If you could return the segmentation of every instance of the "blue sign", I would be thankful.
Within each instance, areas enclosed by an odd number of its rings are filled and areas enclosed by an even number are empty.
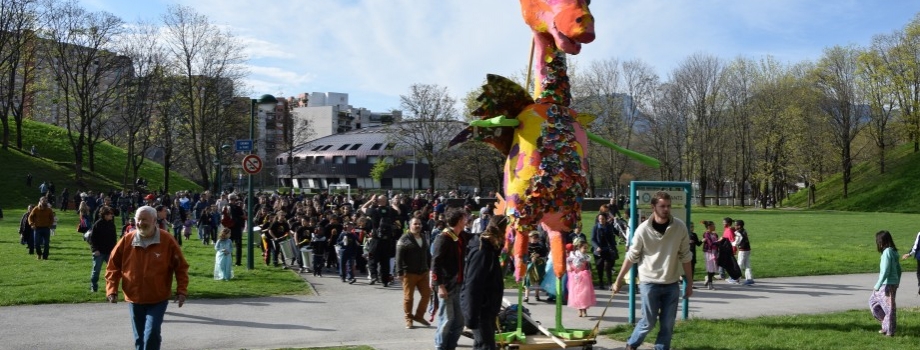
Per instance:
[[[253,149],[253,141],[249,139],[245,139],[247,140],[236,140],[235,143],[235,151],[237,152],[248,151],[252,151]]]

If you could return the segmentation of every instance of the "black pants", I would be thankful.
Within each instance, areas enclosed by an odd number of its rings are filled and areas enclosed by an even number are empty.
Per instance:
[[[612,273],[616,260],[616,256],[611,252],[603,252],[599,255],[594,255],[595,260],[598,279],[599,282],[602,286],[605,285],[604,278],[606,274],[607,281],[612,285],[615,281],[612,280]]]
[[[372,279],[380,280],[385,283],[388,283],[390,277],[389,264],[390,257],[382,254],[372,254],[368,260],[368,268]]]
[[[241,266],[242,248],[243,247],[242,240],[242,228],[231,228],[231,239],[234,244],[236,249],[236,253],[235,257],[237,266]]]
[[[473,347],[474,350],[494,350],[498,348],[495,341],[496,327],[496,315],[491,315],[489,316],[482,316],[479,323],[479,328],[472,330],[474,340]]]

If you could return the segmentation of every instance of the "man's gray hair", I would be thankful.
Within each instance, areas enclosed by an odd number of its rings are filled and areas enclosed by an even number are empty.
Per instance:
[[[143,206],[139,208],[138,208],[135,214],[135,219],[138,219],[141,215],[143,213],[148,213],[152,218],[156,219],[157,217],[157,212],[155,208],[150,206]]]

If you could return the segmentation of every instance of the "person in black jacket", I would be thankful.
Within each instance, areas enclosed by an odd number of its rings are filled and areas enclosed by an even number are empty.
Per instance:
[[[445,213],[447,226],[437,235],[432,245],[432,260],[430,274],[432,287],[437,291],[438,301],[436,307],[438,318],[438,327],[435,336],[435,348],[439,350],[455,349],[464,325],[459,296],[464,277],[464,260],[467,242],[469,242],[470,234],[464,232],[468,218],[463,208],[452,208]]]
[[[424,318],[425,311],[430,300],[431,292],[429,284],[428,272],[430,259],[430,250],[427,234],[423,233],[422,221],[418,218],[412,218],[409,222],[409,230],[398,239],[396,247],[396,261],[395,266],[396,274],[401,278],[404,296],[403,301],[403,306],[406,324],[406,328],[413,328],[413,321],[426,326],[431,325]],[[413,314],[414,293],[417,289],[421,296],[418,306]]]
[[[369,248],[368,266],[371,276],[371,280],[369,284],[373,285],[378,282],[382,282],[385,288],[389,285],[391,278],[389,267],[390,258],[395,255],[395,242],[398,232],[395,232],[394,225],[398,218],[398,210],[390,205],[386,196],[381,195],[377,195],[361,207],[370,220],[373,227],[373,239]]]
[[[93,262],[90,283],[90,288],[91,292],[98,292],[98,287],[99,275],[103,262],[108,263],[110,254],[116,244],[116,230],[114,222],[114,212],[111,208],[106,206],[100,209],[101,218],[93,224],[91,233],[88,240],[93,257]]]
[[[593,229],[591,240],[593,247],[596,266],[599,283],[601,288],[608,289],[604,282],[606,277],[611,284],[615,282],[612,278],[612,274],[614,266],[618,257],[618,250],[616,244],[616,233],[614,227],[608,223],[608,215],[598,214],[595,226]]]
[[[28,224],[28,217],[31,212],[33,208],[33,205],[29,204],[26,211],[21,218],[19,231],[20,235],[20,243],[27,246],[29,255],[34,255],[34,238],[33,231],[32,227]]]
[[[495,339],[496,325],[496,319],[501,307],[504,285],[502,268],[499,259],[504,241],[504,228],[507,224],[504,215],[494,215],[477,242],[470,242],[465,275],[460,298],[461,308],[465,321],[465,325],[472,330],[474,338],[473,349],[496,349]]]

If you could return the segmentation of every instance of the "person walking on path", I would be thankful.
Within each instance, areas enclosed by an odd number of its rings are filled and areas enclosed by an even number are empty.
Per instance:
[[[20,243],[27,246],[29,255],[33,255],[35,246],[34,243],[34,231],[30,225],[28,217],[35,206],[29,204],[26,211],[21,218],[19,231],[20,235]]]
[[[34,239],[34,244],[36,251],[36,257],[40,260],[48,260],[50,244],[50,239],[51,227],[54,223],[55,217],[53,210],[49,206],[47,202],[47,197],[40,197],[38,204],[30,211],[28,219],[29,224],[33,231]]]
[[[129,303],[129,313],[131,317],[136,349],[159,349],[162,341],[161,327],[167,306],[172,293],[172,284],[174,276],[176,281],[175,300],[181,309],[187,297],[189,277],[188,272],[189,266],[177,242],[169,233],[156,227],[157,212],[152,206],[142,206],[135,214],[137,229],[127,234],[116,245],[110,257],[106,272],[106,293],[108,302],[117,303],[119,286],[121,286],[125,301]]]
[[[568,285],[568,306],[579,310],[579,317],[587,317],[587,309],[596,304],[596,299],[590,265],[590,249],[586,241],[577,238],[573,243],[574,251],[567,257]]]
[[[720,239],[715,232],[714,222],[710,221],[703,221],[702,223],[706,230],[703,235],[703,250],[707,273],[704,285],[706,287],[710,290],[714,290],[714,277],[719,269],[717,262],[718,254],[718,242]]]
[[[894,335],[897,327],[896,296],[900,280],[901,272],[897,249],[889,231],[882,230],[876,233],[876,239],[877,249],[881,254],[879,278],[874,287],[874,290],[869,300],[870,309],[874,317],[881,322],[881,329],[879,333],[890,337]]]
[[[502,268],[499,259],[504,242],[504,237],[506,222],[504,215],[494,215],[485,229],[478,237],[474,236],[468,247],[468,262],[466,268],[466,276],[463,282],[460,298],[461,307],[466,327],[472,330],[474,342],[473,350],[495,350],[496,319],[502,306],[504,284]]]
[[[413,321],[427,327],[431,324],[423,318],[431,295],[428,272],[430,265],[430,246],[427,235],[423,233],[422,224],[420,218],[412,218],[409,222],[409,230],[397,240],[395,272],[401,279],[403,290],[403,309],[407,328],[413,328]],[[414,296],[416,289],[421,296],[418,305],[413,313]]]
[[[103,263],[108,263],[111,251],[114,249],[117,241],[116,230],[114,222],[114,213],[112,209],[108,207],[103,207],[100,211],[101,218],[93,224],[93,229],[88,241],[92,255],[93,261],[90,279],[90,290],[94,293],[98,291],[98,286],[99,276]]]
[[[745,277],[743,284],[749,286],[755,283],[753,278],[750,261],[751,247],[748,233],[744,227],[744,220],[737,220],[735,223],[736,228],[735,235],[735,240],[732,242],[733,246],[737,248],[738,252],[738,260],[739,268],[744,271]]]
[[[603,214],[599,214],[596,219],[596,222],[592,232],[591,243],[593,246],[594,255],[600,288],[606,289],[605,276],[608,282],[613,283],[612,276],[614,265],[619,256],[617,247],[615,227],[608,223],[609,217]]]
[[[448,226],[436,237],[432,245],[433,253],[430,273],[432,287],[437,291],[438,301],[437,313],[438,317],[438,324],[435,336],[435,349],[440,350],[455,350],[464,325],[460,302],[460,292],[464,277],[464,261],[466,246],[469,236],[464,232],[468,219],[462,208],[452,208],[445,213]]]
[[[919,231],[912,246],[912,248],[909,253],[902,255],[902,259],[906,260],[908,257],[912,256],[916,259],[918,268],[916,273],[917,277],[918,285],[918,295],[920,295],[920,233]]]
[[[688,228],[681,220],[671,215],[671,197],[667,192],[659,191],[652,197],[653,214],[651,219],[643,222],[637,227],[618,276],[612,288],[614,294],[618,293],[623,283],[623,279],[633,265],[642,262],[638,266],[639,288],[642,300],[642,318],[627,341],[626,350],[636,350],[658,321],[661,325],[655,343],[657,349],[669,349],[676,319],[680,290],[679,280],[682,274],[688,276],[692,275]],[[684,298],[691,298],[693,291],[693,278],[686,278],[687,286],[684,292]]]
[[[723,220],[723,233],[722,238],[730,242],[734,242],[735,238],[735,232],[733,227],[734,221],[731,217],[725,217]],[[728,278],[728,282],[734,284],[738,284],[737,280],[734,279],[729,276]],[[720,269],[720,274],[719,279],[724,279],[724,269]],[[732,255],[737,254],[737,247],[732,246]]]

